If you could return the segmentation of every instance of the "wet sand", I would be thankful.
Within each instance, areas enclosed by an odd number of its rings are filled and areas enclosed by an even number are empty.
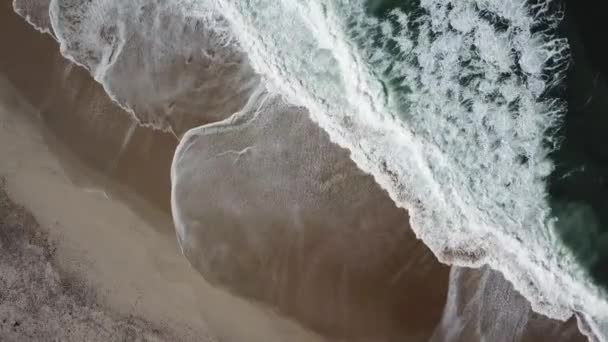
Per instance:
[[[42,35],[13,13],[9,2],[5,2],[0,9],[0,40],[13,47],[0,51],[0,70],[2,74],[2,108],[0,140],[0,174],[6,178],[6,187],[11,198],[31,211],[56,247],[57,264],[93,289],[94,299],[118,314],[132,315],[171,329],[182,340],[200,340],[209,335],[209,325],[214,335],[225,341],[313,340],[317,339],[295,325],[278,318],[272,313],[210,287],[180,253],[169,213],[169,166],[177,140],[173,135],[135,125],[134,120],[107,97],[102,87],[93,80],[84,69],[70,64],[60,56],[56,42],[49,35]]]
[[[0,41],[9,48],[0,50],[0,71],[37,110],[46,127],[83,162],[88,166],[107,176],[116,183],[129,188],[123,194],[136,193],[164,211],[169,212],[169,197],[170,185],[168,165],[170,165],[177,139],[171,134],[138,126],[132,117],[110,100],[101,85],[94,81],[87,71],[65,60],[59,52],[58,44],[50,35],[37,32],[20,17],[14,13],[10,1],[5,1],[0,6]],[[75,181],[87,182],[86,178],[80,178]]]
[[[372,178],[357,168],[347,151],[332,143],[326,133],[314,124],[304,109],[285,104],[279,97],[267,94],[262,89],[232,121],[190,130],[177,150],[173,170],[173,212],[185,254],[206,279],[229,289],[242,296],[257,299],[276,307],[282,312],[326,335],[350,341],[427,341],[440,317],[447,293],[448,267],[439,264],[427,247],[417,239],[409,226],[407,212],[397,207]]]
[[[312,341],[316,338],[295,325],[279,318],[273,314],[229,295],[208,285],[179,252],[169,216],[150,205],[146,209],[147,219],[140,217],[120,201],[109,199],[101,188],[85,188],[72,181],[71,174],[78,173],[82,177],[111,181],[106,177],[66,156],[56,155],[62,147],[48,148],[54,144],[45,137],[42,121],[34,108],[25,101],[9,83],[2,79],[0,117],[0,174],[4,177],[6,190],[12,201],[22,205],[31,212],[55,249],[53,259],[62,271],[81,280],[85,287],[93,289],[88,300],[97,302],[118,316],[132,316],[170,331],[184,341],[212,340],[204,336],[214,336],[223,341]],[[70,174],[63,168],[70,163]]]

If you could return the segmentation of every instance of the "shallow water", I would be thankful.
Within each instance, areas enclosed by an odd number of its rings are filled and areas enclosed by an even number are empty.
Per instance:
[[[131,329],[128,322],[137,322],[142,319],[161,329],[151,334],[169,332],[165,341],[307,341],[325,340],[301,326],[249,301],[240,299],[210,285],[189,264],[180,252],[170,215],[159,206],[154,191],[146,192],[137,187],[141,183],[106,172],[106,165],[114,159],[112,153],[104,154],[104,146],[90,143],[90,125],[80,124],[89,135],[65,135],[59,128],[81,128],[70,121],[75,117],[90,115],[87,110],[76,110],[68,115],[61,114],[74,109],[72,102],[66,101],[63,108],[56,103],[52,111],[39,105],[34,85],[48,85],[41,89],[52,89],[55,94],[71,94],[72,86],[95,85],[93,78],[84,78],[82,83],[62,83],[45,75],[19,74],[13,71],[46,63],[48,56],[59,56],[57,45],[51,44],[48,51],[32,40],[20,47],[13,37],[24,38],[30,33],[39,37],[26,23],[15,16],[12,20],[4,20],[4,14],[11,14],[10,6],[0,7],[2,32],[13,33],[8,39],[16,48],[3,55],[0,61],[13,61],[12,65],[0,63],[0,178],[4,179],[9,198],[20,206],[14,213],[9,207],[8,218],[30,211],[40,225],[30,224],[27,229],[42,230],[41,236],[49,235],[50,249],[53,270],[44,261],[20,268],[22,274],[2,273],[12,286],[14,281],[40,280],[40,269],[46,270],[50,286],[67,279],[85,286],[82,299],[95,308],[99,308],[122,323],[117,331],[95,331],[104,328],[95,322],[78,322],[80,311],[70,317],[70,303],[56,297],[56,287],[42,288],[40,294],[27,287],[20,291],[28,296],[3,297],[4,304],[0,322],[9,321],[11,326],[0,329],[0,341],[32,341],[59,336],[66,341],[81,341],[80,336],[110,337],[110,341],[120,338],[124,327],[129,339],[151,341],[150,336]],[[80,104],[104,103],[128,119],[128,114],[114,106],[109,97],[79,97]],[[163,135],[151,135],[148,141],[132,140],[141,144],[130,148],[143,150],[163,143]],[[98,139],[119,145],[124,137],[110,130],[103,130]],[[147,170],[154,176],[154,165],[142,158],[132,160],[131,168]],[[32,46],[46,52],[31,56],[25,54]],[[169,178],[170,157],[161,170]],[[168,188],[160,198],[167,206],[169,199]],[[93,157],[108,156],[104,163],[96,164]],[[86,327],[92,331],[68,331],[74,327]],[[56,116],[52,126],[45,120],[44,116]],[[9,75],[18,88],[6,81],[4,75]],[[21,322],[21,328],[13,328],[14,318]],[[51,300],[41,304],[46,299],[47,291],[51,292]],[[33,331],[50,335],[27,335]],[[97,129],[106,127],[100,119]],[[16,265],[15,259],[2,264]],[[96,319],[105,319],[104,315],[97,314]],[[4,334],[5,328],[11,329],[10,334]],[[43,315],[36,315],[37,310],[43,311]],[[140,128],[145,131],[155,132],[148,128]],[[56,327],[57,321],[66,323]],[[39,307],[28,307],[35,302]],[[59,95],[52,98],[62,100]]]
[[[284,112],[276,111],[273,116],[285,114],[277,132],[289,130],[299,135],[299,141],[287,144],[278,136],[266,133],[267,141],[261,151],[268,150],[267,158],[274,159],[273,155],[287,154],[282,171],[278,172],[276,163],[266,164],[272,172],[262,172],[259,164],[242,164],[243,173],[259,172],[260,176],[253,179],[242,177],[239,181],[229,176],[234,170],[206,162],[206,173],[220,177],[200,184],[202,197],[192,211],[210,222],[208,230],[192,230],[193,237],[208,234],[229,238],[226,242],[205,238],[200,241],[213,245],[234,241],[238,261],[256,252],[269,261],[262,271],[253,264],[239,264],[230,258],[209,268],[199,267],[207,279],[242,296],[262,302],[332,338],[348,337],[357,340],[396,338],[406,336],[423,340],[431,334],[441,314],[447,290],[447,268],[437,263],[422,243],[417,241],[408,227],[406,212],[395,207],[386,194],[369,177],[358,170],[348,158],[348,153],[330,142],[325,133],[310,121],[300,108],[286,107]],[[120,189],[88,177],[81,172],[72,172],[71,176],[83,187],[102,192],[115,201],[124,201],[137,211],[141,199],[166,210],[170,199],[168,186],[171,157],[177,141],[173,135],[137,125],[131,139],[124,143],[133,124],[131,117],[108,99],[99,85],[86,75],[85,71],[62,60],[52,40],[30,29],[17,17],[8,15],[1,21],[11,36],[1,38],[9,40],[16,36],[25,41],[36,42],[11,51],[3,59],[2,70],[40,111],[41,118],[56,140],[89,166],[122,185]],[[245,220],[251,229],[266,230],[275,238],[267,241],[263,249],[252,250],[250,245],[237,242],[245,233],[231,226]],[[292,198],[271,209],[256,189]],[[193,264],[214,249],[196,250],[184,248]],[[349,204],[347,193],[350,186],[370,197]],[[263,126],[257,125],[237,133],[242,139],[251,129],[275,130],[266,119]],[[221,146],[218,137],[215,142],[203,143],[206,148],[233,150],[239,146]],[[387,227],[387,234],[375,236],[369,230],[377,225]],[[350,225],[360,225],[367,234],[358,236],[349,232]],[[221,197],[235,196],[235,190],[244,197],[241,201],[220,201]],[[293,242],[292,229],[302,232],[298,248]],[[223,156],[228,162],[238,155],[228,152]],[[241,211],[241,215],[226,215],[227,210]],[[277,256],[290,255],[284,265]],[[357,253],[348,245],[349,241],[357,244]],[[294,174],[290,164],[299,168],[300,175]],[[376,253],[374,249],[393,250],[389,253]],[[241,185],[255,188],[245,193]],[[354,216],[338,225],[343,216]],[[327,297],[336,297],[336,302],[328,303]],[[201,149],[192,162],[204,155]],[[39,66],[40,70],[30,70],[30,65]],[[325,154],[325,158],[318,159],[315,154]],[[212,191],[221,185],[225,191]],[[412,306],[425,308],[412,312]],[[331,212],[330,208],[340,208],[340,212]],[[150,214],[139,209],[144,218]],[[308,198],[303,202],[301,195],[306,193]],[[72,95],[75,89],[79,89],[78,96]],[[240,163],[246,163],[247,152]],[[235,143],[247,143],[238,138]],[[220,311],[231,310],[226,305]],[[253,139],[254,131],[247,134]],[[361,210],[369,205],[371,210]]]
[[[479,269],[471,269],[452,267],[450,273],[450,286],[447,302],[441,322],[437,327],[430,341],[502,341],[506,340],[535,342],[548,341],[584,341],[588,340],[579,333],[575,317],[571,318],[566,322],[558,324],[554,321],[534,312],[525,298],[515,291],[510,283],[506,281],[502,275],[486,267]]]

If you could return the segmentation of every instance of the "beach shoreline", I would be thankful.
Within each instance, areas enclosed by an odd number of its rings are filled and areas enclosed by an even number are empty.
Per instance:
[[[134,317],[169,330],[181,341],[283,341],[286,335],[292,341],[313,341],[317,338],[295,324],[278,317],[268,310],[234,297],[209,285],[188,263],[181,253],[177,244],[170,216],[144,201],[140,201],[141,209],[136,213],[120,200],[110,198],[99,183],[84,187],[77,181],[72,181],[77,173],[82,179],[103,180],[108,184],[113,181],[80,163],[66,152],[66,156],[58,156],[61,146],[52,146],[37,110],[27,102],[9,82],[2,78],[0,84],[0,174],[5,181],[5,188],[11,200],[31,212],[55,249],[54,259],[64,272],[80,280],[85,288],[95,289],[88,300],[97,303],[120,317]],[[237,328],[232,323],[236,318],[240,322]],[[147,218],[140,216],[146,211]]]

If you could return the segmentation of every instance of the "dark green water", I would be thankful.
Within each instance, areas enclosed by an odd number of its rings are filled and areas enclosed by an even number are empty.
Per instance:
[[[547,141],[553,148],[555,140],[560,142],[550,156],[557,167],[547,179],[547,188],[553,216],[557,218],[557,232],[563,243],[575,256],[597,283],[608,289],[608,70],[607,27],[605,1],[553,0],[549,12],[537,18],[538,23],[533,29],[569,39],[571,57],[569,66],[561,68],[564,73],[548,72],[544,78],[552,85],[541,98],[548,101],[559,100],[567,106],[567,110],[559,127],[547,132]],[[393,33],[404,33],[411,37],[416,37],[417,25],[415,19],[427,13],[421,9],[419,0],[369,0],[366,6],[369,14],[392,25]],[[418,58],[407,51],[403,51],[386,41],[379,30],[370,29],[367,35],[356,38],[363,46],[371,41],[377,48],[382,49],[395,59],[416,65]],[[399,75],[392,75],[390,66],[379,78],[383,80],[390,96],[404,98],[396,103],[407,103],[405,99],[410,91],[407,86],[403,86]],[[477,11],[479,16],[493,25],[496,30],[504,30],[509,23],[484,11]],[[407,13],[413,19],[407,28],[402,27],[391,14],[394,9]],[[551,26],[552,20],[544,20],[561,12],[566,14],[559,27]],[[533,6],[546,0],[529,0],[529,4]],[[484,77],[482,72],[471,77]],[[405,105],[400,111],[406,113]],[[521,70],[514,70],[518,76]]]
[[[563,139],[559,149],[552,154],[556,167],[549,180],[549,191],[552,201],[554,214],[559,218],[558,228],[564,242],[574,253],[578,259],[588,270],[593,279],[604,287],[608,287],[608,82],[608,51],[605,47],[606,43],[606,22],[604,9],[589,1],[569,0],[565,2],[567,10],[560,32],[568,37],[571,49],[571,61],[562,95],[569,105],[560,134]]]
[[[406,13],[410,14],[420,9],[420,4],[419,0],[369,0],[367,3],[367,9],[370,14],[379,18],[385,19],[389,14],[393,10],[398,9]]]

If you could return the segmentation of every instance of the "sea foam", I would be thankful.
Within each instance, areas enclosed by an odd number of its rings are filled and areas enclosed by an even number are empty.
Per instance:
[[[553,318],[564,319],[578,311],[599,338],[604,339],[598,328],[608,315],[608,306],[603,292],[591,283],[558,236],[547,197],[545,180],[554,167],[547,154],[559,144],[547,133],[558,125],[564,110],[563,104],[544,96],[550,87],[560,82],[568,55],[568,43],[549,34],[559,20],[559,15],[550,13],[550,2],[541,2],[533,6],[524,1],[420,1],[420,14],[414,16],[395,10],[387,21],[371,17],[361,1],[218,1],[213,4],[228,20],[256,70],[265,76],[271,90],[283,94],[290,102],[308,108],[313,119],[328,131],[333,141],[350,150],[352,159],[386,189],[398,205],[408,209],[415,232],[434,252],[443,263],[475,267],[486,264],[499,271],[532,303],[533,309]],[[486,17],[493,17],[508,24],[498,28]],[[377,32],[378,39],[369,39]]]
[[[86,68],[104,88],[111,98],[143,124],[173,132],[179,136],[192,126],[222,120],[241,108],[259,81],[249,64],[244,62],[246,57],[229,35],[222,33],[229,28],[221,16],[214,14],[198,17],[183,15],[184,4],[178,1],[119,1],[109,0],[90,2],[75,0],[51,0],[49,6],[49,15],[52,31],[59,42],[62,54],[73,62]],[[28,6],[22,5],[20,12],[27,15]]]
[[[605,295],[592,283],[559,238],[547,198],[545,179],[554,168],[547,155],[559,144],[547,133],[559,124],[565,106],[547,96],[547,90],[560,82],[568,55],[568,43],[551,35],[560,16],[550,11],[551,1],[485,0],[448,1],[428,0],[410,2],[416,11],[395,9],[380,18],[362,0],[198,1],[103,1],[51,0],[49,21],[66,57],[87,68],[113,99],[137,116],[143,109],[158,114],[137,119],[163,129],[174,129],[169,113],[178,99],[192,98],[201,70],[185,68],[178,73],[185,78],[171,79],[175,71],[167,69],[177,57],[187,66],[193,57],[226,66],[234,80],[219,93],[242,92],[242,99],[218,114],[221,119],[241,108],[259,80],[257,74],[270,92],[282,95],[291,104],[307,108],[313,120],[328,132],[332,141],[348,149],[359,168],[372,175],[398,205],[408,210],[413,229],[443,263],[477,267],[486,264],[502,273],[531,302],[534,310],[553,318],[564,319],[576,313],[587,333],[605,341],[602,325],[608,322],[608,305]],[[202,96],[218,93],[217,88],[194,94]],[[195,109],[202,104],[187,102],[186,111]]]

